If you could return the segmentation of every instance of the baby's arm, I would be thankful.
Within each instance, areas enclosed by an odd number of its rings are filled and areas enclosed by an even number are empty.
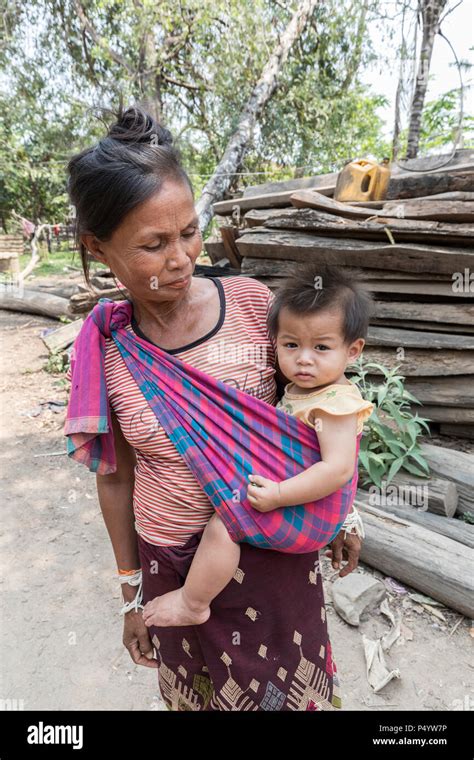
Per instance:
[[[335,416],[318,410],[318,437],[321,453],[321,461],[313,465],[303,472],[279,483],[280,497],[276,506],[281,507],[303,504],[320,499],[336,491],[348,482],[353,475],[356,457],[357,425],[357,414]]]

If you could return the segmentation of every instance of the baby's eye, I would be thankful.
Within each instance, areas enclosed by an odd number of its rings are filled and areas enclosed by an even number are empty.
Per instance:
[[[329,347],[326,346],[322,344],[320,344],[316,346],[317,351],[318,350],[323,350],[321,351],[329,350]]]
[[[292,347],[296,346],[296,343],[290,342],[288,342],[284,344],[284,347]]]

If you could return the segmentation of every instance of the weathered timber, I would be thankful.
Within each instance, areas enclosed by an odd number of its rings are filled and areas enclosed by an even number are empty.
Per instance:
[[[474,334],[474,325],[460,325],[447,323],[422,321],[393,319],[383,318],[380,319],[372,317],[371,322],[374,326],[383,326],[392,328],[409,329],[431,332],[435,329],[438,332],[447,332],[453,334]],[[426,302],[427,309],[431,308],[432,302]]]
[[[472,375],[454,376],[455,377],[419,378],[408,378],[406,382],[406,387],[422,404],[426,404],[430,406],[451,407],[465,407],[469,409],[474,407],[474,386]]]
[[[394,246],[388,243],[341,238],[337,239],[302,232],[274,231],[267,228],[258,228],[258,230],[245,231],[236,242],[237,247],[243,256],[248,257],[282,260],[290,259],[302,262],[317,258],[327,263],[341,266],[362,267],[423,273],[444,273],[452,277],[454,272],[462,272],[466,269],[474,271],[474,250],[467,248],[440,247],[424,245],[396,243]]]
[[[379,217],[402,219],[445,221],[451,223],[474,223],[474,202],[452,201],[425,202],[416,200],[400,202],[394,201],[386,203],[381,210],[360,206],[353,206],[335,200],[318,193],[315,189],[298,191],[291,196],[291,204],[297,208],[312,208],[350,219],[365,219]]]
[[[435,477],[425,478],[416,477],[404,471],[399,471],[395,476],[382,490],[374,486],[364,486],[363,490],[369,491],[371,506],[380,507],[386,501],[399,501],[429,512],[446,517],[453,517],[456,512],[458,504],[458,494],[456,485],[452,481]]]
[[[437,282],[452,283],[452,276],[447,274],[439,274],[428,273],[421,275],[415,272],[407,272],[390,270],[344,266],[345,272],[355,276],[361,280],[403,280],[421,282]],[[298,268],[300,262],[275,259],[255,258],[247,256],[242,262],[241,270],[243,274],[249,274],[257,277],[262,275],[281,276],[287,276],[293,268]]]
[[[462,351],[450,350],[434,351],[429,348],[425,349],[416,349],[406,348],[401,344],[397,347],[367,346],[364,350],[363,354],[365,361],[379,363],[390,369],[398,367],[400,374],[406,377],[435,377],[471,374],[474,385],[474,351]],[[377,374],[375,368],[373,372]]]
[[[437,406],[426,404],[420,406],[413,405],[411,408],[412,413],[427,418],[430,422],[441,423],[465,423],[474,424],[474,406],[470,408],[466,407],[461,408],[441,406]]]
[[[430,444],[421,444],[421,449],[422,453],[429,465],[431,472],[439,477],[452,480],[457,486],[459,498],[458,507],[458,512],[462,514],[468,513],[474,515],[474,455],[444,447],[434,446]]]
[[[117,301],[123,300],[127,298],[127,291],[122,289],[112,288],[111,289],[93,292],[80,293],[72,296],[69,301],[69,306],[71,314],[78,314],[90,311],[100,298],[108,298]]]
[[[41,336],[41,338],[51,353],[52,352],[57,352],[67,347],[72,344],[79,333],[84,321],[83,319],[78,319],[66,324],[59,328],[54,330],[50,330]]]
[[[452,192],[442,193],[413,198],[403,199],[392,202],[397,203],[409,203],[413,201],[435,201],[442,200],[465,201],[474,201],[474,192],[469,192],[456,191]],[[352,206],[363,206],[369,208],[376,208],[381,209],[388,202],[385,200],[381,200],[377,201],[354,201],[344,202]]]
[[[417,321],[426,321],[428,316],[431,323],[444,323],[456,325],[463,325],[470,326],[474,325],[474,304],[449,304],[437,303],[423,304],[415,302],[375,301],[373,304],[373,316],[379,319],[386,318]],[[432,324],[432,329],[438,328],[438,325]]]
[[[459,542],[402,518],[369,505],[356,499],[355,504],[360,509],[365,529],[365,538],[362,544],[360,557],[361,561],[410,586],[470,618],[474,617],[474,574],[465,571],[472,566],[473,555],[470,548]]]
[[[474,191],[474,170],[449,174],[441,172],[430,174],[400,174],[391,178],[385,200],[397,200],[405,198],[415,198],[420,196],[457,191],[470,192]],[[245,195],[241,197],[215,203],[213,207],[215,213],[225,215],[231,214],[237,206],[242,211],[250,209],[283,207],[291,205],[291,197],[297,189],[284,190],[278,187],[274,192],[268,192],[257,195]],[[336,182],[328,179],[326,184],[317,184],[317,192],[323,195],[332,196],[335,189]]]
[[[449,153],[434,156],[404,160],[402,168],[396,164],[391,166],[391,182],[395,178],[405,178],[413,176],[414,172],[431,172],[452,174],[457,171],[463,171],[467,169],[474,169],[474,151],[467,149],[458,149],[452,157]],[[330,174],[314,175],[313,176],[280,181],[275,181],[246,187],[243,193],[244,197],[267,194],[284,190],[297,190],[312,187],[318,188],[318,185],[330,182],[337,183],[338,171]]]
[[[12,287],[0,288],[0,308],[3,309],[33,314],[37,314],[59,319],[62,316],[69,316],[69,300],[58,296],[30,290]]]
[[[474,242],[474,224],[449,224],[441,222],[379,217],[373,220],[359,220],[349,219],[308,208],[300,209],[283,209],[278,217],[273,217],[264,223],[264,227],[274,230],[291,230],[311,232],[326,236],[348,236],[352,238],[368,240],[382,240],[387,239],[399,242],[420,242],[444,245],[472,246]]]
[[[428,529],[452,539],[471,548],[474,548],[474,525],[471,525],[462,520],[449,517],[444,517],[440,515],[420,509],[408,503],[394,503],[390,500],[386,500],[381,504],[377,503],[374,499],[372,495],[363,490],[357,490],[357,497],[358,501],[365,503],[422,526]]]
[[[427,345],[432,350],[441,349],[470,350],[474,350],[474,337],[469,335],[455,335],[451,336],[434,332],[430,333],[370,326],[367,338],[367,345],[372,346],[390,346],[397,347],[426,349]]]
[[[444,423],[440,425],[440,435],[452,436],[466,439],[470,440],[474,440],[474,424],[456,424]]]

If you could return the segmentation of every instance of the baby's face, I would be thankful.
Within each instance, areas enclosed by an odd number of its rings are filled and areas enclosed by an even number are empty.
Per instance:
[[[279,313],[279,329],[277,337],[278,361],[283,374],[297,386],[301,392],[308,391],[334,383],[344,382],[344,373],[347,365],[359,356],[364,346],[364,339],[359,339],[350,344],[345,343],[342,332],[343,322],[343,315],[340,310],[322,311],[312,315],[296,315],[285,307]]]

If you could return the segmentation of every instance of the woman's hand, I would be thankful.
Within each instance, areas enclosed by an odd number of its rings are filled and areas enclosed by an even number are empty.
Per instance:
[[[279,483],[270,479],[258,475],[250,474],[249,479],[252,483],[248,486],[247,497],[252,507],[261,512],[269,512],[281,506],[279,502],[280,494]]]
[[[329,545],[329,550],[325,552],[326,556],[331,557],[333,570],[341,568],[341,563],[343,559],[348,562],[339,573],[339,577],[345,577],[357,568],[362,544],[362,542],[358,535],[349,533],[344,538],[345,530],[342,529],[335,538]]]
[[[135,664],[151,668],[158,668],[158,663],[153,654],[153,647],[150,638],[148,629],[144,623],[141,609],[137,613],[133,610],[124,614],[123,643]]]

